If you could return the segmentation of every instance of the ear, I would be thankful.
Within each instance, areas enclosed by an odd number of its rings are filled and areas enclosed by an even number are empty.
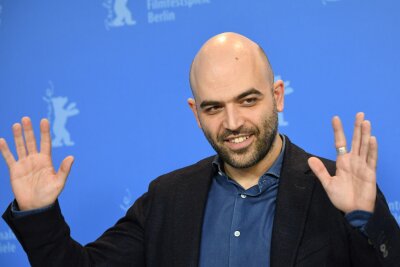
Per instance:
[[[284,108],[284,82],[281,80],[277,80],[274,84],[273,95],[275,99],[277,110],[278,112],[282,112]]]
[[[196,120],[199,127],[200,128],[202,128],[201,124],[199,120],[197,108],[195,100],[193,98],[189,98],[187,101],[189,106],[192,111],[194,115]]]

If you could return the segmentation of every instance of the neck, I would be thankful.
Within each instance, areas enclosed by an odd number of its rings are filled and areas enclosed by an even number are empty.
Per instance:
[[[245,190],[257,184],[260,176],[264,174],[272,165],[278,157],[282,148],[282,140],[278,134],[277,134],[272,145],[270,150],[264,158],[255,165],[251,167],[247,168],[235,168],[225,163],[224,164],[225,171],[229,176],[231,178],[241,185]]]

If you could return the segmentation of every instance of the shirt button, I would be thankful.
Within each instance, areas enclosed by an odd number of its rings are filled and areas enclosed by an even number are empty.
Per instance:
[[[239,237],[240,235],[240,231],[235,231],[234,234],[235,237]]]
[[[244,194],[239,195],[241,196],[241,198],[245,199],[247,196]]]

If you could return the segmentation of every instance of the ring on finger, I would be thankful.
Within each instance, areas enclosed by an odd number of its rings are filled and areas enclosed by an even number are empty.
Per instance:
[[[347,150],[345,146],[341,147],[336,148],[336,151],[338,156],[343,155],[347,153]]]

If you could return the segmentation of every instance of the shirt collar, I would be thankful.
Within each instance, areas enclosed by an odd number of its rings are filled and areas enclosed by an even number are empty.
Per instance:
[[[280,153],[275,161],[272,165],[262,176],[262,177],[266,175],[271,175],[277,178],[281,177],[280,176],[281,170],[282,165],[286,142],[285,137],[284,135],[279,134],[282,140],[282,147]],[[222,166],[223,166],[223,163],[218,154],[214,158],[212,163],[214,168],[222,175],[222,174],[226,176]]]

